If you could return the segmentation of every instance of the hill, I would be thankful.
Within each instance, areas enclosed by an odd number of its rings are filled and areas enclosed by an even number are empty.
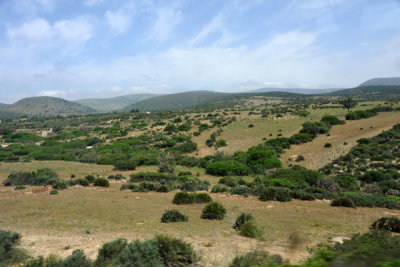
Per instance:
[[[117,97],[109,98],[97,98],[83,99],[72,101],[85,106],[90,107],[101,112],[110,112],[114,111],[119,110],[131,104],[147,99],[159,96],[154,94],[131,94]]]
[[[0,109],[3,108],[10,106],[7,104],[0,103]]]
[[[59,98],[43,96],[44,97],[37,97],[25,98],[5,108],[2,108],[1,111],[6,113],[13,114],[31,116],[37,116],[41,117],[62,115],[60,116],[77,115],[92,113],[97,112],[94,109],[69,101]]]
[[[165,95],[156,97],[137,102],[124,108],[123,111],[128,112],[134,109],[137,109],[141,111],[159,111],[197,108],[209,106],[217,107],[230,106],[234,104],[234,100],[255,96],[287,97],[292,97],[305,96],[303,95],[286,92],[270,92],[248,93],[225,93],[209,91],[191,91],[187,92]]]
[[[400,97],[400,85],[398,86],[364,86],[348,89],[341,90],[325,94],[321,94],[323,95],[332,96],[351,96],[364,99],[376,99],[381,98]]]
[[[359,85],[359,87],[364,86],[372,86],[383,85],[396,86],[394,85],[400,86],[400,77],[389,77],[387,78],[375,78],[368,80],[363,83]]]
[[[302,94],[319,94],[328,93],[336,91],[341,90],[341,88],[332,89],[334,88],[326,89],[318,89],[298,88],[274,88],[269,87],[265,88],[262,88],[250,91],[253,92],[286,92]]]

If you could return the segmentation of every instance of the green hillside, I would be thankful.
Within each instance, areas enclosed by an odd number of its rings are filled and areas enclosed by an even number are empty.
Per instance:
[[[131,104],[147,99],[159,96],[154,94],[132,94],[111,98],[100,98],[82,99],[74,101],[73,102],[90,107],[101,112],[110,112],[114,111],[119,110]]]
[[[0,109],[3,108],[10,106],[7,104],[0,103]]]
[[[368,99],[384,98],[395,97],[400,97],[400,86],[361,86],[363,87],[358,87],[354,88],[341,90],[333,92],[327,94],[323,94],[323,95],[332,96],[351,96],[359,98]]]
[[[5,108],[2,108],[1,111],[6,112],[10,114],[14,113],[15,114],[31,116],[38,116],[42,117],[51,116],[55,116],[59,115],[63,116],[74,115],[78,115],[92,113],[97,112],[92,108],[88,107],[69,101],[60,98],[48,97],[44,96],[42,97],[34,97],[22,99],[15,103]]]
[[[255,96],[287,97],[303,96],[304,95],[285,92],[269,92],[247,93],[225,93],[209,91],[192,91],[160,96],[138,102],[124,108],[123,111],[128,112],[134,109],[137,109],[141,111],[153,111],[174,110],[192,108],[197,108],[209,106],[217,107],[230,106],[234,104],[234,100]]]
[[[392,85],[390,86],[396,85],[400,86],[400,77],[390,77],[386,78],[375,78],[368,80],[358,86],[369,86],[386,85]]]

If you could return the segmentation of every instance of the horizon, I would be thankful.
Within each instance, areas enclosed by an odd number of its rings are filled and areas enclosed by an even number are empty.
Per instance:
[[[203,3],[180,1],[120,1],[91,0],[79,1],[51,0],[14,0],[0,3],[1,30],[0,45],[0,103],[10,104],[26,97],[39,96],[51,96],[71,100],[91,98],[107,98],[139,93],[167,94],[198,90],[225,92],[242,92],[262,88],[294,88],[315,89],[352,88],[371,78],[400,76],[400,53],[398,49],[400,42],[400,1],[389,0],[378,3],[370,0],[342,1],[271,1],[255,0],[207,1]]]

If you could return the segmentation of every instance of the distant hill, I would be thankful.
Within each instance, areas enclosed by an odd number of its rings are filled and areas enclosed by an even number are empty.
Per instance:
[[[383,98],[396,97],[400,97],[400,85],[398,86],[364,86],[348,89],[341,90],[325,94],[321,94],[323,95],[332,96],[352,96],[360,98],[366,98],[370,99],[375,98]]]
[[[109,98],[100,98],[82,99],[73,101],[73,102],[90,107],[101,112],[110,112],[114,111],[119,110],[131,104],[147,99],[159,96],[154,94],[131,94],[117,97]]]
[[[44,97],[37,97],[25,98],[7,107],[0,109],[3,114],[13,114],[19,116],[25,115],[28,116],[37,116],[41,117],[62,115],[60,116],[77,115],[92,113],[97,112],[92,108],[88,107],[69,101],[59,98],[43,96]]]
[[[4,104],[0,103],[0,108],[4,108],[10,106],[8,104]]]
[[[396,86],[400,86],[400,77],[390,77],[386,78],[375,78],[368,80],[363,83],[359,85],[359,87],[366,86],[377,86],[381,85]]]
[[[254,96],[294,97],[303,95],[286,92],[272,92],[238,93],[225,93],[209,91],[190,91],[187,92],[165,95],[160,96],[137,102],[124,108],[123,111],[128,112],[134,109],[137,109],[141,111],[157,111],[172,110],[203,107],[208,106],[227,106],[231,104],[233,100]]]
[[[339,88],[333,89],[334,88],[326,89],[317,89],[297,88],[273,88],[267,87],[269,88],[262,88],[253,90],[250,92],[287,92],[303,94],[320,94],[332,92],[337,91],[342,89],[343,88]]]

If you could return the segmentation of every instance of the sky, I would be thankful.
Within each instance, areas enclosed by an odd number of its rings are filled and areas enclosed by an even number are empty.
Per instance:
[[[12,103],[24,97],[44,95],[72,99],[107,97],[138,93],[172,93],[193,90],[211,90],[227,92],[236,92],[266,87],[287,88],[347,88],[356,86],[369,78],[400,76],[400,0],[166,0],[0,0],[0,103]]]

